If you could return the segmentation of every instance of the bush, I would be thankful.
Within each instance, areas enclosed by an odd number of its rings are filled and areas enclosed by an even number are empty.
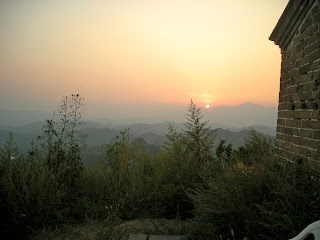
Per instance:
[[[296,165],[278,160],[277,161],[271,151],[270,145],[268,140],[264,139],[262,135],[252,132],[251,136],[247,141],[242,151],[246,151],[246,155],[240,155],[237,159],[238,162],[227,168],[219,175],[214,174],[210,177],[204,180],[204,185],[200,188],[190,192],[190,196],[193,200],[195,206],[194,211],[195,217],[193,235],[195,239],[219,239],[219,236],[232,239],[231,233],[234,233],[236,239],[242,239],[246,237],[250,239],[285,239],[289,236],[294,236],[309,224],[319,218],[318,210],[320,205],[319,196],[320,183],[319,178],[319,173],[312,171],[309,167]],[[245,160],[242,156],[246,156]]]

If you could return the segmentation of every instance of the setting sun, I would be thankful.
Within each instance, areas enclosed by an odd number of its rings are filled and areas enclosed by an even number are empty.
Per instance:
[[[208,105],[207,103],[205,107],[208,109],[210,107],[209,103]]]

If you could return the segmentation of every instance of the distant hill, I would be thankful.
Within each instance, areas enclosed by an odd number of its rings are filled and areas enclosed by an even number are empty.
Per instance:
[[[53,115],[52,113],[46,112],[37,111],[21,110],[12,111],[10,110],[1,110],[0,108],[0,125],[4,125],[12,127],[25,125],[26,124],[30,124],[41,121],[45,121],[47,119],[51,119]]]
[[[154,133],[161,134],[167,129],[168,122],[184,122],[187,111],[187,106],[166,104],[168,105],[150,105],[124,106],[117,108],[108,109],[105,114],[110,119],[102,118],[96,120],[88,119],[87,127],[102,127],[121,129],[130,126],[132,133],[143,134],[151,131],[160,131]],[[214,125],[214,128],[221,128],[225,129],[249,127],[250,126],[261,126],[276,127],[277,108],[273,107],[265,107],[249,102],[234,106],[215,106],[208,109],[202,109],[204,120],[208,120],[210,124]],[[4,129],[7,127],[15,127],[42,121],[53,118],[53,114],[47,112],[33,111],[22,111],[0,110],[0,129]],[[113,114],[113,111],[121,111],[121,115]],[[148,129],[147,124],[150,124]]]
[[[146,149],[153,150],[161,147],[165,141],[167,141],[166,135],[168,132],[168,122],[164,123],[154,124],[135,124],[132,126],[125,126],[130,128],[130,141],[134,141],[137,139],[142,139],[146,145]],[[5,130],[0,130],[0,147],[2,147],[10,131],[12,131],[16,143],[20,150],[24,152],[30,148],[30,144],[32,140],[36,141],[37,136],[41,134],[41,128],[44,124],[37,123],[25,125],[25,128],[22,127],[12,128]],[[110,143],[110,140],[120,135],[120,131],[122,131],[126,128],[120,129],[105,128],[97,125],[101,127],[91,127],[83,129],[83,133],[87,134],[86,142],[87,144],[88,150],[91,154],[96,156],[97,150],[99,146]],[[215,141],[215,145],[218,145],[220,140],[226,140],[227,143],[232,143],[233,147],[236,148],[240,147],[244,142],[245,138],[249,136],[251,130],[247,129],[236,129],[239,131],[235,131],[218,128]],[[182,124],[171,124],[176,125],[178,132],[181,132]],[[264,128],[261,126],[258,128],[270,131],[272,130],[268,127]],[[265,134],[274,140],[274,136],[267,134]]]
[[[264,134],[274,138],[276,134],[276,127],[277,109],[272,107],[265,107],[248,102],[235,106],[219,106],[208,109],[201,109],[204,116],[203,121],[208,120],[211,129],[218,129],[216,140],[217,145],[221,139],[232,143],[235,148],[239,147],[243,144],[244,140],[250,133],[250,127]],[[136,123],[132,124],[114,121],[110,121],[102,123],[91,121],[87,121],[83,132],[88,135],[86,140],[88,147],[88,151],[95,154],[99,146],[109,143],[111,139],[120,134],[125,128],[129,128],[130,136],[130,140],[141,139],[148,145],[148,149],[155,149],[154,146],[161,147],[166,140],[166,136],[169,124],[172,124],[179,133],[184,127],[183,123],[166,121],[157,123]],[[0,110],[0,148],[4,143],[10,130],[12,131],[17,145],[22,151],[26,151],[30,146],[31,139],[36,140],[37,136],[41,134],[41,129],[44,124],[46,119],[51,119],[54,115],[46,112],[32,111],[18,111]],[[180,110],[175,112],[173,106],[170,107],[171,119],[175,119],[176,114],[183,115]],[[166,111],[163,107],[162,111]],[[142,108],[139,112],[143,112]]]
[[[277,119],[277,108],[273,107],[265,107],[249,102],[247,102],[237,106],[219,106],[208,109],[203,112],[207,120],[211,123],[222,124],[226,126],[223,128],[236,128],[247,127],[255,125],[270,126],[275,127]]]

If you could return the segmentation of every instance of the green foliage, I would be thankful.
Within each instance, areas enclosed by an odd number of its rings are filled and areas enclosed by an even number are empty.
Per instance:
[[[212,153],[215,135],[215,131],[211,130],[210,127],[206,126],[208,122],[202,122],[201,120],[203,116],[199,107],[198,109],[191,99],[188,109],[188,114],[186,114],[186,120],[187,120],[184,124],[185,128],[183,131],[185,135],[184,135],[183,139],[186,146],[187,151],[193,155],[193,157],[198,163],[200,165],[209,160],[213,160]]]
[[[226,164],[228,164],[230,166],[234,163],[234,159],[232,145],[230,142],[226,147],[226,141],[224,140],[220,140],[220,142],[216,150],[216,155],[218,160],[220,161],[222,169],[224,169],[225,165]]]
[[[2,192],[1,207],[5,207],[6,218],[6,225],[3,231],[10,232],[31,232],[41,226],[53,224],[61,221],[64,215],[68,214],[66,209],[63,208],[63,203],[65,192],[63,187],[59,186],[55,178],[44,164],[36,147],[32,144],[31,149],[27,157],[16,155],[10,158],[10,164],[4,164],[4,155],[1,154],[1,169],[6,169],[1,173],[0,183]],[[14,148],[12,144],[12,135],[10,134],[8,138],[9,145],[5,145],[1,152],[11,152],[10,147]]]
[[[180,134],[171,124],[168,129],[167,140],[160,152],[151,156],[147,153],[142,140],[130,141],[129,129],[126,129],[104,147],[101,160],[88,167],[84,167],[81,158],[85,137],[81,132],[83,99],[73,94],[71,98],[65,97],[55,114],[58,119],[48,120],[42,130],[42,134],[39,138],[41,144],[39,149],[32,141],[28,155],[22,156],[15,146],[12,133],[10,133],[5,145],[0,149],[0,203],[1,217],[0,228],[1,232],[20,232],[28,234],[43,228],[53,228],[57,226],[86,220],[101,221],[105,223],[98,233],[97,237],[103,239],[113,236],[120,236],[124,233],[114,226],[125,220],[140,218],[192,219],[192,228],[183,230],[194,239],[275,239],[285,239],[296,234],[306,226],[320,217],[320,185],[319,166],[283,162],[276,160],[273,154],[273,142],[254,130],[241,148],[235,151],[231,145],[222,140],[213,154],[213,143],[215,132],[206,126],[207,122],[202,122],[201,112],[191,100],[189,107],[184,131]]]
[[[319,197],[320,182],[319,173],[312,171],[310,167],[297,165],[276,160],[272,152],[272,144],[262,135],[252,131],[251,135],[247,140],[241,151],[235,152],[236,163],[225,166],[220,174],[212,173],[210,178],[204,178],[204,186],[190,192],[190,196],[193,200],[195,205],[194,212],[195,217],[194,222],[193,235],[195,239],[219,239],[218,236],[232,239],[231,230],[234,232],[236,240],[246,238],[251,239],[285,239],[290,236],[294,236],[310,223],[318,219],[319,215],[314,209],[319,209],[320,204]]]
[[[273,141],[269,138],[266,138],[263,134],[256,131],[252,129],[250,134],[248,138],[247,137],[244,146],[239,148],[238,154],[245,164],[249,164],[249,165],[253,163],[258,162],[267,157],[271,155],[269,154],[273,151],[274,145]]]
[[[82,107],[84,106],[83,99],[77,94],[72,94],[71,98],[66,96],[62,100],[57,111],[54,112],[56,119],[48,120],[43,128],[43,133],[38,138],[41,142],[41,146],[43,151],[46,156],[46,163],[51,171],[56,175],[60,177],[62,182],[69,184],[71,188],[77,181],[77,179],[81,173],[83,166],[81,159],[81,153],[84,149],[86,145],[84,140],[86,136],[81,132],[81,128],[84,123],[81,119],[82,117]]]

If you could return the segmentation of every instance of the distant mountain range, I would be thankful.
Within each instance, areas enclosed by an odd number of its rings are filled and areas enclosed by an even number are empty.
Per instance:
[[[17,126],[23,126],[27,124],[31,124],[35,122],[43,121],[47,119],[51,119],[53,116],[53,114],[48,112],[35,111],[23,110],[11,111],[13,110],[1,110],[0,108],[0,128],[10,127]]]
[[[237,106],[220,106],[214,107],[205,111],[203,111],[206,117],[209,121],[211,123],[221,124],[227,126],[227,128],[236,127],[238,128],[242,127],[246,127],[254,125],[271,126],[276,126],[277,116],[277,108],[273,107],[265,107],[255,104],[247,102]]]
[[[175,122],[184,122],[187,111],[187,107],[171,105],[160,105],[153,108],[148,105],[142,105],[132,106],[128,105],[119,107],[118,112],[111,112],[116,109],[106,109],[106,115],[110,117],[108,119],[98,118],[100,119],[89,118],[88,127],[122,128],[134,124],[136,131],[139,131],[139,124],[145,124],[142,131],[147,131],[146,123],[156,123],[168,121]],[[216,128],[230,129],[233,128],[244,128],[255,125],[260,126],[275,127],[277,118],[277,108],[273,107],[264,107],[250,102],[246,102],[237,106],[217,106],[206,109],[202,109],[203,119],[206,120]],[[11,127],[17,127],[52,118],[52,114],[47,112],[33,111],[20,111],[0,110],[0,129]]]
[[[208,119],[210,128],[217,129],[217,133],[215,143],[216,146],[220,140],[226,140],[227,143],[232,143],[233,147],[237,148],[241,146],[250,133],[250,127],[274,139],[276,132],[276,124],[277,110],[274,108],[268,108],[250,103],[245,103],[238,106],[230,107],[219,107],[203,110],[204,120]],[[166,121],[158,123],[136,123],[132,124],[112,122],[105,123],[92,121],[86,121],[86,125],[82,131],[88,135],[86,140],[88,149],[85,154],[85,160],[89,162],[91,158],[98,159],[101,146],[106,145],[112,139],[119,135],[124,129],[129,128],[131,142],[138,141],[143,144],[147,152],[151,154],[159,151],[161,147],[167,140],[166,136],[169,124],[172,124],[178,132],[182,132],[184,125],[183,123]],[[13,132],[16,144],[21,151],[26,152],[30,147],[31,140],[36,140],[37,136],[41,134],[41,129],[45,122],[44,119],[51,119],[53,115],[45,112],[29,111],[16,111],[0,110],[0,147],[2,147],[8,135],[9,131]]]
[[[129,128],[130,138],[132,140],[139,138],[143,139],[148,144],[161,147],[165,141],[167,141],[166,135],[168,132],[169,121],[164,123],[152,124],[139,124],[127,125],[122,127],[110,128],[103,127],[99,124],[96,124],[100,127],[86,127],[82,130],[87,136],[86,142],[89,148],[103,145],[109,143],[111,139],[112,139],[119,135],[125,128]],[[28,124],[24,126],[16,127],[17,128],[11,127],[0,130],[0,147],[4,144],[9,132],[12,131],[17,145],[21,150],[26,151],[30,146],[30,142],[37,139],[37,138],[41,133],[41,129],[45,122],[38,122],[33,124]],[[227,129],[217,128],[216,143],[217,145],[221,139],[232,143],[235,148],[239,147],[243,144],[245,137],[249,136],[250,132],[250,128],[242,128],[229,130]],[[252,128],[272,138],[275,136],[275,128],[263,126],[252,126]],[[170,123],[176,128],[178,132],[182,132],[183,124],[181,123]],[[95,125],[92,123],[88,125]],[[214,129],[211,125],[211,129]]]

